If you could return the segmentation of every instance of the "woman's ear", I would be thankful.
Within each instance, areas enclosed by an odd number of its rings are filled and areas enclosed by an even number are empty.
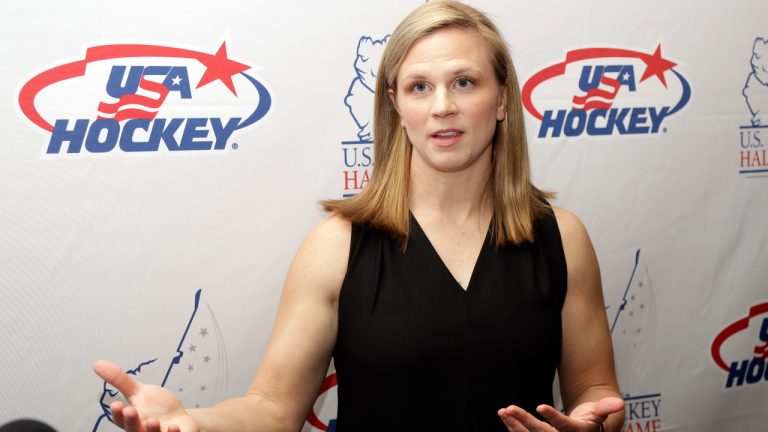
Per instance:
[[[400,117],[400,123],[401,127],[405,127],[397,102],[397,99],[395,91],[393,88],[388,88],[387,92],[391,102],[393,106],[397,112],[399,117]]]
[[[497,121],[502,121],[506,118],[507,106],[507,86],[502,86],[500,90],[499,100],[497,108]]]

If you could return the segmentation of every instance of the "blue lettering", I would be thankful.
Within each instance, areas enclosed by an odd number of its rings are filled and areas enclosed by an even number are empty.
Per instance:
[[[742,149],[746,149],[750,147],[750,136],[749,131],[741,131],[740,134],[740,142]],[[745,134],[747,138],[746,143],[745,142]]]
[[[650,127],[643,126],[648,118],[645,116],[646,108],[633,108],[630,118],[629,126],[627,130],[629,134],[639,134],[648,133]]]
[[[136,129],[142,129],[148,132],[150,127],[150,119],[130,119],[124,124],[120,139],[120,149],[127,152],[152,151],[157,151],[160,142],[140,141],[136,141],[134,137]]]
[[[552,118],[553,111],[549,110],[546,110],[543,116],[538,137],[541,138],[546,136],[549,129],[552,129],[552,137],[559,137],[561,132],[566,115],[566,110],[559,110],[556,117]]]
[[[46,153],[51,154],[60,153],[62,144],[66,141],[70,143],[68,146],[67,153],[79,153],[81,149],[89,123],[87,119],[77,119],[72,130],[67,129],[70,120],[60,119],[55,122]]]
[[[584,110],[571,110],[568,114],[564,127],[565,135],[571,137],[580,135],[584,130],[586,126],[587,120],[587,112]]]
[[[127,78],[125,75],[126,66],[113,66],[109,75],[106,88],[107,94],[116,99],[118,99],[126,94],[134,94],[137,92],[144,69],[142,66],[131,66]]]
[[[148,66],[143,69],[143,76],[167,76],[172,67],[168,66]]]
[[[735,362],[731,363],[726,384],[726,388],[731,388],[734,384],[738,387],[743,385],[746,380],[746,384],[754,384],[764,380],[768,381],[768,369],[766,366],[766,359],[758,357],[756,357],[749,360],[744,360],[739,363]]]
[[[618,65],[609,65],[604,67],[604,74],[611,73],[611,74],[620,72],[623,70],[624,66]]]
[[[594,65],[594,72],[592,71],[593,65],[588,65],[583,67],[579,81],[579,89],[585,93],[592,89],[599,87],[601,80],[604,75],[609,74],[612,78],[615,73],[615,79],[619,82],[621,86],[626,86],[632,92],[636,91],[636,83],[633,65]]]
[[[758,148],[762,148],[763,146],[760,137],[760,130],[756,130],[750,131],[751,130],[740,131],[741,142],[741,146],[743,149]]]
[[[651,401],[643,401],[642,403],[641,401],[642,408],[642,412],[643,418],[649,418],[650,416],[650,409],[652,406],[650,402]]]
[[[47,149],[48,154],[60,153],[65,142],[69,143],[67,153],[81,153],[84,143],[86,152],[95,153],[107,153],[118,147],[125,152],[147,152],[158,151],[162,144],[170,151],[220,150],[225,148],[228,140],[239,125],[241,118],[231,118],[226,120],[219,118],[188,118],[158,119],[152,120],[141,118],[119,122],[113,119],[100,119],[92,121],[85,119],[76,120],[70,129],[70,120],[62,119],[56,120]],[[363,149],[363,159],[366,167],[372,165],[371,148]],[[212,134],[216,141],[207,139]]]
[[[346,167],[351,168],[357,167],[362,168],[370,167],[373,163],[373,157],[371,153],[372,149],[370,146],[359,147],[357,146],[347,146],[342,149],[344,154],[344,163]]]
[[[630,108],[623,108],[619,110],[615,109],[611,110],[608,121],[620,134],[626,134],[627,132],[624,125],[624,119],[630,111]]]
[[[669,111],[670,107],[664,106],[657,112],[655,107],[650,107],[649,111],[651,122],[651,133],[657,133],[661,125],[661,123],[666,116]]]
[[[744,380],[746,375],[749,364],[749,360],[745,360],[741,362],[740,368],[738,362],[732,362],[730,367],[728,376],[726,384],[726,388],[732,387],[734,383],[733,381],[736,380],[736,387],[743,385]]]
[[[159,143],[160,141],[164,142],[169,151],[173,151],[180,150],[179,146],[174,135],[182,123],[184,119],[180,118],[175,118],[170,120],[170,121],[166,127],[166,119],[156,119],[151,132],[149,141],[153,146],[157,145],[159,148]]]
[[[654,417],[659,417],[659,410],[661,402],[661,399],[653,399],[655,400],[651,400],[654,410]]]
[[[131,66],[126,77],[126,66],[122,65],[113,66],[107,81],[107,94],[114,98],[118,99],[125,94],[136,94],[139,88],[142,77],[147,76],[160,76],[164,77],[162,84],[172,91],[179,92],[181,99],[191,99],[191,91],[187,68],[182,66]]]
[[[362,167],[368,167],[372,165],[373,165],[372,155],[371,154],[372,148],[367,146],[362,149],[361,153],[363,157]]]
[[[165,86],[171,91],[179,92],[182,99],[191,99],[191,92],[188,75],[186,67],[176,66],[171,68],[166,77],[162,83]]]
[[[747,383],[752,384],[759,382],[764,377],[765,367],[765,359],[761,358],[754,358],[749,362],[749,367],[746,378]]]
[[[611,125],[606,121],[603,126],[599,126],[596,124],[598,119],[604,119],[608,116],[608,109],[593,109],[588,119],[587,130],[588,135],[610,135],[612,131]]]
[[[582,68],[582,72],[579,81],[579,87],[583,92],[587,92],[589,90],[593,88],[597,88],[603,75],[603,66],[596,65],[595,68],[594,73],[591,73],[592,69],[592,65],[587,65]]]
[[[622,66],[617,78],[621,85],[628,87],[629,91],[633,92],[636,91],[636,82],[635,78],[634,69],[632,65],[625,65]]]
[[[640,420],[647,420],[655,417],[659,417],[659,408],[661,403],[661,399],[646,399],[648,400],[633,401],[629,401],[626,403],[627,421]]]
[[[120,125],[116,120],[110,119],[100,119],[92,122],[85,141],[85,147],[87,151],[94,153],[102,153],[111,151],[117,144],[120,133]]]
[[[226,125],[222,125],[222,122],[220,118],[212,118],[210,119],[213,132],[216,139],[214,149],[219,150],[225,148],[228,140],[232,133],[236,130],[241,118],[233,118],[229,119]]]
[[[355,167],[355,166],[357,162],[357,148],[355,147],[351,148],[354,157],[351,163],[349,162],[348,157],[347,158],[348,154],[349,147],[345,147],[343,148],[344,158],[344,163],[346,167],[351,168]]]
[[[208,135],[208,131],[205,127],[208,120],[205,118],[189,118],[186,123],[179,148],[179,150],[210,150],[213,143],[212,141],[202,140],[196,140],[196,138],[206,138]]]
[[[760,340],[764,342],[768,342],[768,318],[767,318],[763,320],[759,334],[759,336]]]
[[[557,111],[556,115],[550,110],[545,111],[540,126],[538,137],[543,138],[549,136],[558,138],[562,132],[569,137],[581,135],[586,130],[587,134],[598,136],[616,133],[621,135],[628,134],[639,134],[658,133],[664,120],[669,113],[670,107],[662,107],[658,109],[654,107],[637,107],[633,108],[625,107],[621,108],[584,110],[578,109]],[[742,131],[742,148],[751,147],[750,140],[745,139]]]

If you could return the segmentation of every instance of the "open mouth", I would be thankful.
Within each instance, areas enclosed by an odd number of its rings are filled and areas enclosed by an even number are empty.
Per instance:
[[[443,131],[439,131],[430,135],[434,138],[447,138],[456,137],[462,134],[462,132],[457,130],[445,130]]]

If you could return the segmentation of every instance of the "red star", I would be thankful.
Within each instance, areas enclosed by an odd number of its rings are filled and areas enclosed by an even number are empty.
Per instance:
[[[200,88],[215,80],[221,80],[226,86],[236,97],[237,94],[232,79],[232,75],[240,73],[251,68],[246,65],[227,59],[226,42],[223,42],[219,48],[215,55],[210,55],[197,59],[206,66],[206,70],[196,88]]]
[[[643,60],[647,66],[640,80],[641,83],[652,76],[656,76],[664,86],[666,89],[667,85],[664,75],[664,72],[676,66],[678,64],[662,58],[660,43],[656,49],[653,55],[644,57]]]

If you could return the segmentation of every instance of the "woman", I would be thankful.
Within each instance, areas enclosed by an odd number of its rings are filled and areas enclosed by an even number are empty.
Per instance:
[[[431,2],[414,11],[396,28],[385,51],[377,79],[375,114],[376,169],[367,188],[355,198],[323,203],[333,213],[310,232],[297,253],[288,272],[273,333],[263,361],[247,394],[206,409],[185,411],[176,398],[164,389],[138,383],[110,362],[96,362],[95,372],[130,398],[131,408],[115,402],[111,407],[114,422],[129,431],[246,431],[299,430],[315,399],[332,355],[339,375],[337,430],[578,431],[619,430],[623,421],[623,404],[618,392],[596,258],[585,229],[572,213],[548,207],[546,194],[531,186],[518,83],[505,45],[494,25],[478,11],[456,2]],[[556,368],[567,415],[552,408],[551,386]]]

